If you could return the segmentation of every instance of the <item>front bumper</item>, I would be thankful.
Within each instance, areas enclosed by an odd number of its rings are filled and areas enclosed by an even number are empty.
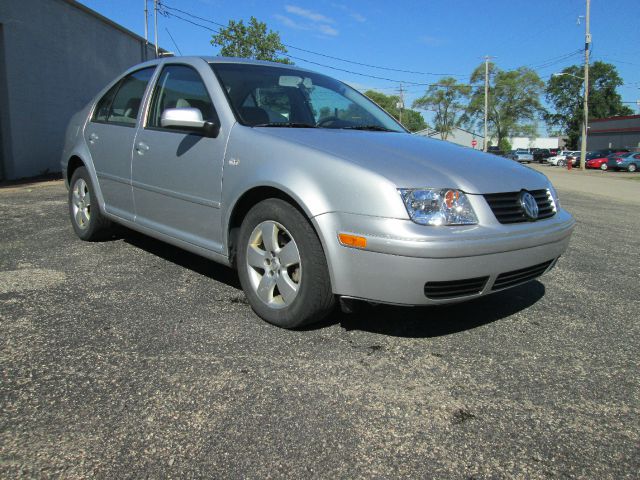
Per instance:
[[[381,218],[334,212],[313,217],[321,237],[327,258],[334,294],[384,303],[408,305],[442,304],[463,301],[491,293],[499,288],[493,286],[499,276],[542,265],[535,273],[543,273],[552,268],[556,260],[567,248],[575,222],[567,212],[561,209],[551,218],[532,223],[508,225],[499,224],[496,220],[483,222],[484,211],[476,209],[481,225],[436,228],[417,225],[408,220]],[[487,277],[477,292],[446,298],[429,298],[425,292],[426,283],[463,281]],[[367,250],[341,246],[337,239],[338,233],[349,233],[367,237]]]

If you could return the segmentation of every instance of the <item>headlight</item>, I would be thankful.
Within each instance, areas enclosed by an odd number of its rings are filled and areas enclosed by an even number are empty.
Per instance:
[[[446,225],[466,225],[478,223],[475,213],[465,194],[461,191],[453,189],[418,188],[420,189],[398,189],[401,195],[411,220],[418,224],[435,226]]]

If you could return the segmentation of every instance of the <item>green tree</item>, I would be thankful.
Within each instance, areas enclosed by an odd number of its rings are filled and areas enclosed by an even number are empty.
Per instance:
[[[245,25],[242,20],[238,21],[230,20],[227,27],[220,30],[217,34],[213,35],[210,43],[214,46],[220,47],[219,55],[226,57],[234,57],[249,58],[289,64],[293,63],[286,57],[280,56],[281,52],[287,54],[287,50],[282,43],[279,34],[271,30],[267,31],[267,25],[263,22],[259,22],[256,18],[252,16],[248,25]]]
[[[578,140],[580,136],[583,119],[583,66],[575,65],[566,68],[562,71],[563,75],[555,75],[550,78],[546,87],[546,99],[555,108],[555,113],[549,113],[544,117],[548,124],[559,129],[569,137],[568,144],[572,148],[577,148]],[[589,105],[589,118],[600,118],[621,115],[628,115],[633,113],[631,109],[622,104],[620,96],[615,89],[623,83],[614,65],[600,61],[596,61],[590,66]]]
[[[400,117],[400,112],[398,105],[400,101],[400,97],[395,95],[388,95],[372,90],[368,90],[364,94],[375,102],[394,118],[399,121]],[[409,131],[413,132],[425,129],[427,125],[419,111],[408,109],[402,109],[402,123]]]
[[[460,85],[453,77],[444,77],[435,85],[429,86],[424,95],[413,102],[412,107],[427,110],[435,111],[434,122],[434,129],[439,133],[442,140],[447,140],[447,138],[454,128],[460,125],[461,121],[461,114],[466,110],[466,103],[463,102],[470,96],[471,88],[467,85]]]
[[[497,145],[501,145],[504,138],[521,135],[526,136],[534,136],[537,130],[537,120],[545,113],[540,101],[540,95],[544,88],[544,83],[534,71],[525,67],[521,67],[515,70],[507,71],[500,70],[494,63],[489,63],[489,70],[490,77],[489,88],[488,129],[490,137],[496,140]],[[484,108],[484,82],[485,68],[484,63],[475,69],[471,76],[470,82],[476,87],[465,113],[462,117],[462,122],[475,129],[483,128]]]

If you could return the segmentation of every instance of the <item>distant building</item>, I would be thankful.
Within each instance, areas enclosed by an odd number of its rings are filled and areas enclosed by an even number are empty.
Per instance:
[[[560,138],[556,137],[537,137],[533,138],[529,137],[511,137],[506,139],[510,144],[512,149],[546,148],[547,149],[557,149],[560,145]]]
[[[13,179],[58,171],[66,126],[72,114],[81,109],[95,94],[120,73],[135,64],[155,57],[155,46],[146,43],[144,39],[74,0],[0,0],[0,179]]]
[[[596,150],[600,149],[617,148],[636,149],[640,148],[640,115],[630,115],[590,120],[588,127],[587,144],[587,150]]]
[[[482,150],[484,143],[484,137],[476,133],[457,127],[455,127],[448,135],[446,140],[453,143],[478,150]],[[443,140],[440,133],[432,129],[429,128],[413,133],[417,135]],[[473,140],[477,141],[475,147],[473,145]]]

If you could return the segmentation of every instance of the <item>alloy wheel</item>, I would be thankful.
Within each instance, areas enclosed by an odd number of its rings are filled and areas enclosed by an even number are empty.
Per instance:
[[[91,195],[87,184],[83,178],[78,178],[78,179],[73,186],[72,193],[72,212],[74,220],[78,227],[82,229],[88,228],[90,222],[91,208]]]
[[[292,304],[300,290],[301,274],[301,260],[299,250],[295,241],[289,231],[282,225],[274,221],[264,221],[256,226],[250,235],[247,247],[246,266],[251,286],[259,299],[271,308],[277,309],[286,307]]]

